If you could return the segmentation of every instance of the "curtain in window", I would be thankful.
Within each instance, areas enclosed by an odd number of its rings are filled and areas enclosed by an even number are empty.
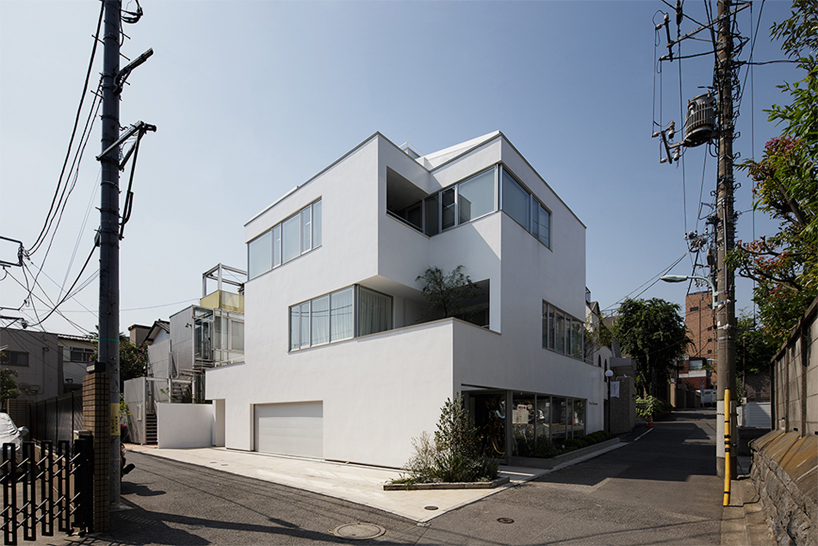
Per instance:
[[[348,288],[331,294],[330,299],[330,313],[331,335],[331,341],[352,338],[354,332],[353,287]]]
[[[330,296],[326,295],[312,300],[312,345],[318,345],[330,342]]]
[[[361,287],[359,293],[360,304],[359,315],[359,335],[365,335],[385,331],[391,329],[392,325],[392,301],[390,297],[374,292],[365,288]]]

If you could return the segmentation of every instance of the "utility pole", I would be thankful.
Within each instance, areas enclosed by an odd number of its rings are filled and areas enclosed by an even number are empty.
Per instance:
[[[725,477],[726,445],[730,446],[731,475],[735,476],[736,439],[725,437],[725,411],[730,413],[730,431],[736,431],[735,401],[730,403],[731,407],[725,407],[725,390],[730,390],[732,400],[736,400],[735,385],[735,337],[736,333],[735,300],[735,272],[726,265],[726,255],[734,249],[735,231],[733,161],[734,118],[733,113],[733,39],[731,28],[730,0],[719,0],[718,7],[719,18],[717,62],[716,70],[719,114],[716,242],[717,246],[717,280],[718,300],[722,303],[716,308],[717,329],[717,384],[718,388],[717,409],[717,476]]]
[[[716,469],[718,477],[724,477],[726,457],[729,448],[731,464],[731,475],[735,475],[735,455],[736,437],[726,437],[726,430],[736,431],[735,401],[725,408],[725,391],[729,389],[734,401],[736,397],[735,341],[737,333],[735,311],[735,274],[725,261],[735,244],[735,227],[733,161],[734,117],[733,105],[734,83],[734,41],[732,23],[734,14],[750,6],[749,2],[734,3],[730,0],[718,0],[718,19],[706,23],[688,34],[672,39],[670,32],[670,17],[665,13],[663,22],[655,27],[657,34],[664,27],[667,38],[668,54],[661,57],[660,61],[673,61],[673,47],[702,31],[717,29],[713,91],[716,95],[716,101],[709,92],[689,101],[684,140],[677,143],[672,142],[675,132],[675,123],[671,122],[654,133],[654,137],[661,137],[665,155],[659,162],[672,164],[680,159],[682,149],[698,146],[718,139],[718,162],[716,192],[717,201],[714,221],[715,229],[716,260],[710,264],[711,274],[715,273],[714,304],[717,331],[717,450]],[[682,3],[676,0],[676,26],[680,25],[684,17]],[[725,412],[729,412],[730,420],[729,430],[725,425]],[[698,235],[692,232],[685,237],[699,241]],[[700,278],[693,275],[684,278]]]
[[[112,506],[117,506],[120,501],[119,379],[120,375],[119,344],[119,237],[120,225],[119,202],[119,146],[101,156],[101,196],[99,241],[100,245],[99,324],[98,362],[96,371],[108,374],[110,385],[110,450],[108,459],[110,464],[109,501]],[[119,95],[116,90],[119,67],[121,27],[121,0],[104,0],[104,60],[102,80],[102,152],[108,150],[119,138]]]

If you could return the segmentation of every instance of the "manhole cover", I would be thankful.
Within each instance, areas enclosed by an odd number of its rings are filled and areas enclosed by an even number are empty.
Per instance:
[[[504,517],[502,518],[498,518],[497,520],[499,523],[508,524],[514,523],[514,520],[510,518],[506,518]]]
[[[433,505],[427,505],[429,506],[425,506],[424,509],[427,510],[433,511],[434,510],[438,510],[438,507]]]
[[[365,540],[378,537],[385,534],[386,530],[383,528],[377,525],[369,523],[359,523],[347,524],[338,527],[330,531],[337,537],[356,540]]]

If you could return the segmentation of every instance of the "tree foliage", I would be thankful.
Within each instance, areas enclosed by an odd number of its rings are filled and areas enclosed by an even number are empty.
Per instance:
[[[769,372],[771,360],[778,350],[778,345],[765,336],[763,328],[759,327],[751,315],[743,313],[737,319],[738,334],[736,342],[737,369],[740,365],[743,371],[748,374]]]
[[[815,55],[818,45],[818,4],[812,0],[794,0],[791,18],[771,26],[771,36],[783,40],[782,51],[806,73],[803,79],[794,83],[786,83],[778,87],[792,99],[789,105],[774,105],[767,111],[769,120],[783,126],[782,135],[769,141],[760,160],[747,160],[738,167],[747,170],[754,183],[754,209],[763,211],[780,222],[778,233],[749,242],[738,241],[735,249],[728,257],[728,264],[741,276],[755,280],[754,298],[768,338],[781,343],[818,293],[818,161],[818,65]]]
[[[614,334],[619,341],[622,352],[633,358],[637,365],[637,386],[652,395],[656,395],[656,386],[667,381],[670,371],[674,369],[679,358],[683,356],[692,339],[688,337],[683,318],[679,314],[680,306],[658,298],[647,300],[636,300],[628,298],[621,304],[614,326]]]
[[[443,318],[458,317],[464,312],[464,304],[469,300],[477,296],[480,292],[480,288],[471,281],[470,277],[462,272],[463,266],[459,265],[446,275],[439,267],[430,267],[421,275],[415,279],[424,282],[422,292],[429,305],[429,320],[435,320]]]
[[[5,368],[0,369],[0,400],[4,405],[6,400],[20,397],[20,392],[17,387],[16,378],[18,374],[17,370],[13,370]]]
[[[119,349],[120,365],[120,393],[124,388],[124,382],[131,379],[139,377],[143,377],[147,375],[147,347],[145,344],[137,345],[131,342],[128,337],[120,334]],[[95,350],[91,358],[92,361],[98,362],[98,342],[94,340]]]

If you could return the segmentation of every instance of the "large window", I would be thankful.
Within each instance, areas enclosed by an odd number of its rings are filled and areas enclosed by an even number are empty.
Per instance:
[[[501,168],[502,186],[502,210],[542,243],[550,248],[551,215],[549,211],[513,177],[506,168]]]
[[[248,243],[248,278],[251,279],[318,247],[322,244],[322,212],[321,200],[318,200],[259,236]]]
[[[290,350],[297,350],[366,335],[388,330],[392,328],[392,297],[356,285],[339,290],[290,307]]]
[[[442,231],[471,221],[497,210],[497,192],[495,183],[497,168],[493,167],[441,191],[431,196],[424,201],[426,212],[426,220],[425,231],[427,235],[432,236]]]
[[[542,328],[542,347],[579,359],[584,359],[584,321],[579,320],[543,301]]]

